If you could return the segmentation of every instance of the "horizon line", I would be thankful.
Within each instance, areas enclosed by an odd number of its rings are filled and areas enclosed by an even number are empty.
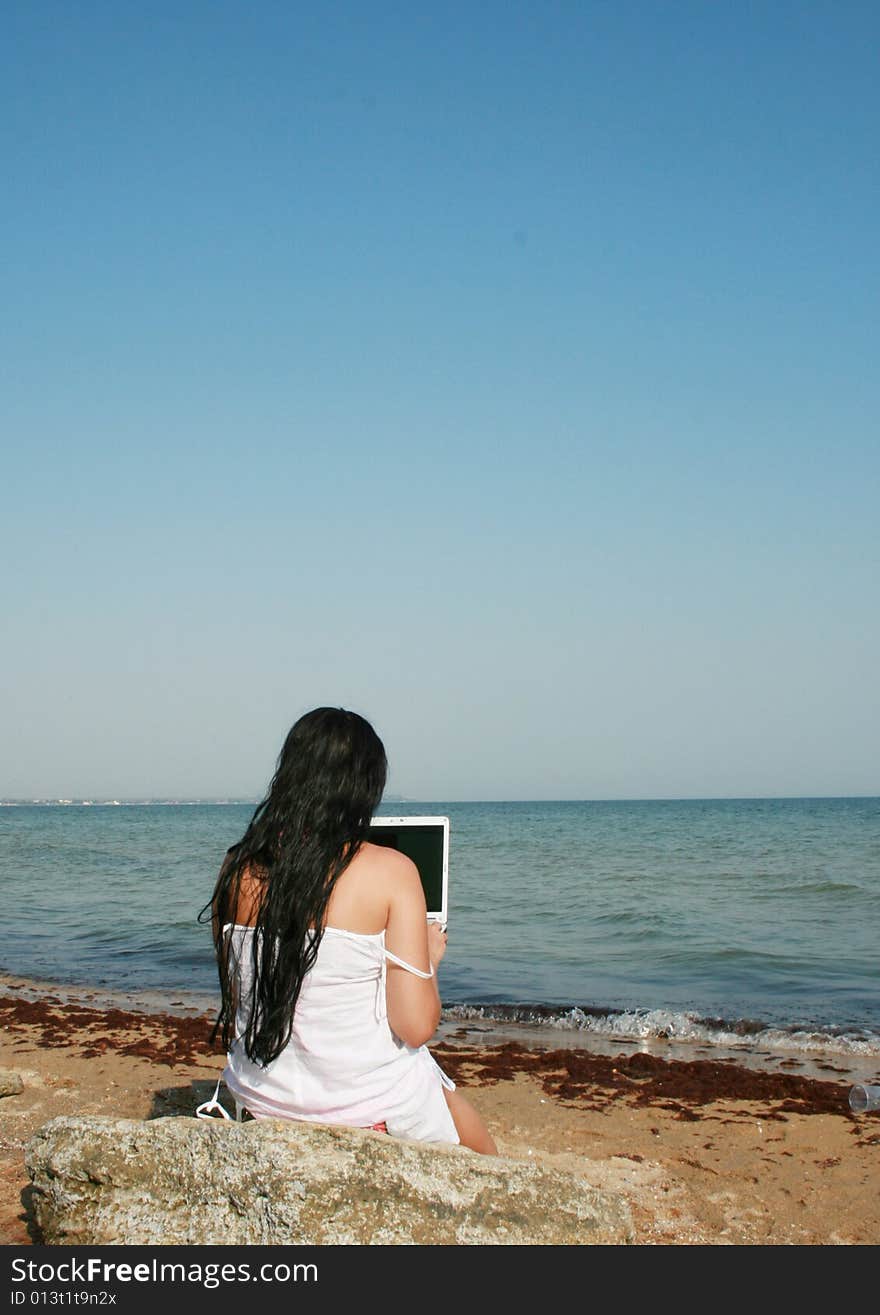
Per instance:
[[[382,799],[378,805],[443,803],[458,804],[555,803],[753,802],[777,800],[811,800],[880,799],[880,793],[859,792],[844,794],[801,794],[669,795],[644,795],[576,797],[514,797],[474,798],[394,796]],[[114,798],[15,796],[0,797],[0,807],[33,806],[54,807],[198,806],[238,806],[258,804],[263,796],[165,796],[157,795]]]

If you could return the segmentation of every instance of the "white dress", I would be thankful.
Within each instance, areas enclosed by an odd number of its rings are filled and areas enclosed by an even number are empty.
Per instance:
[[[314,965],[305,977],[295,1009],[291,1037],[282,1052],[266,1067],[248,1060],[241,1040],[247,1025],[246,1005],[236,1015],[236,1038],[229,1051],[223,1079],[234,1098],[256,1118],[286,1118],[367,1128],[383,1122],[392,1136],[425,1141],[456,1143],[460,1141],[442,1089],[456,1089],[425,1047],[412,1048],[395,1036],[388,1022],[385,991],[387,959],[422,977],[431,976],[403,962],[384,948],[384,931],[367,935],[326,926]],[[230,955],[240,1001],[250,1000],[253,928],[231,923],[223,930],[232,936]]]

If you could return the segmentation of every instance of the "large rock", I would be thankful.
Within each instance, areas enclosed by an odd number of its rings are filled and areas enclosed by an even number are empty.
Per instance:
[[[34,1185],[34,1213],[45,1242],[53,1244],[347,1244],[351,1243],[576,1244],[629,1242],[633,1234],[628,1208],[620,1198],[596,1190],[577,1177],[519,1161],[484,1157],[462,1149],[399,1141],[383,1134],[301,1123],[256,1121],[240,1124],[170,1117],[144,1122],[94,1117],[60,1117],[41,1128],[29,1144],[26,1162]]]

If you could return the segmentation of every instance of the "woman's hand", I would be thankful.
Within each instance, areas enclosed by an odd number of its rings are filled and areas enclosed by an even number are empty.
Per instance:
[[[429,957],[432,968],[436,971],[446,952],[448,936],[445,930],[440,927],[439,923],[432,921],[428,923],[428,945]]]

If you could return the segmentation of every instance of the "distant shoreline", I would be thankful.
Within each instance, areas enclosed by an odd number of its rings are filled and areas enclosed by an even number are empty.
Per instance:
[[[74,808],[79,807],[149,807],[172,806],[255,806],[258,800],[254,799],[164,799],[54,799],[10,799],[0,799],[0,807]]]
[[[244,806],[255,807],[260,800],[256,796],[239,798],[229,797],[183,798],[158,797],[154,798],[58,798],[29,798],[8,797],[0,799],[0,807],[44,807],[48,808],[93,807],[142,807],[165,806]],[[419,802],[392,796],[382,801],[387,805]]]

